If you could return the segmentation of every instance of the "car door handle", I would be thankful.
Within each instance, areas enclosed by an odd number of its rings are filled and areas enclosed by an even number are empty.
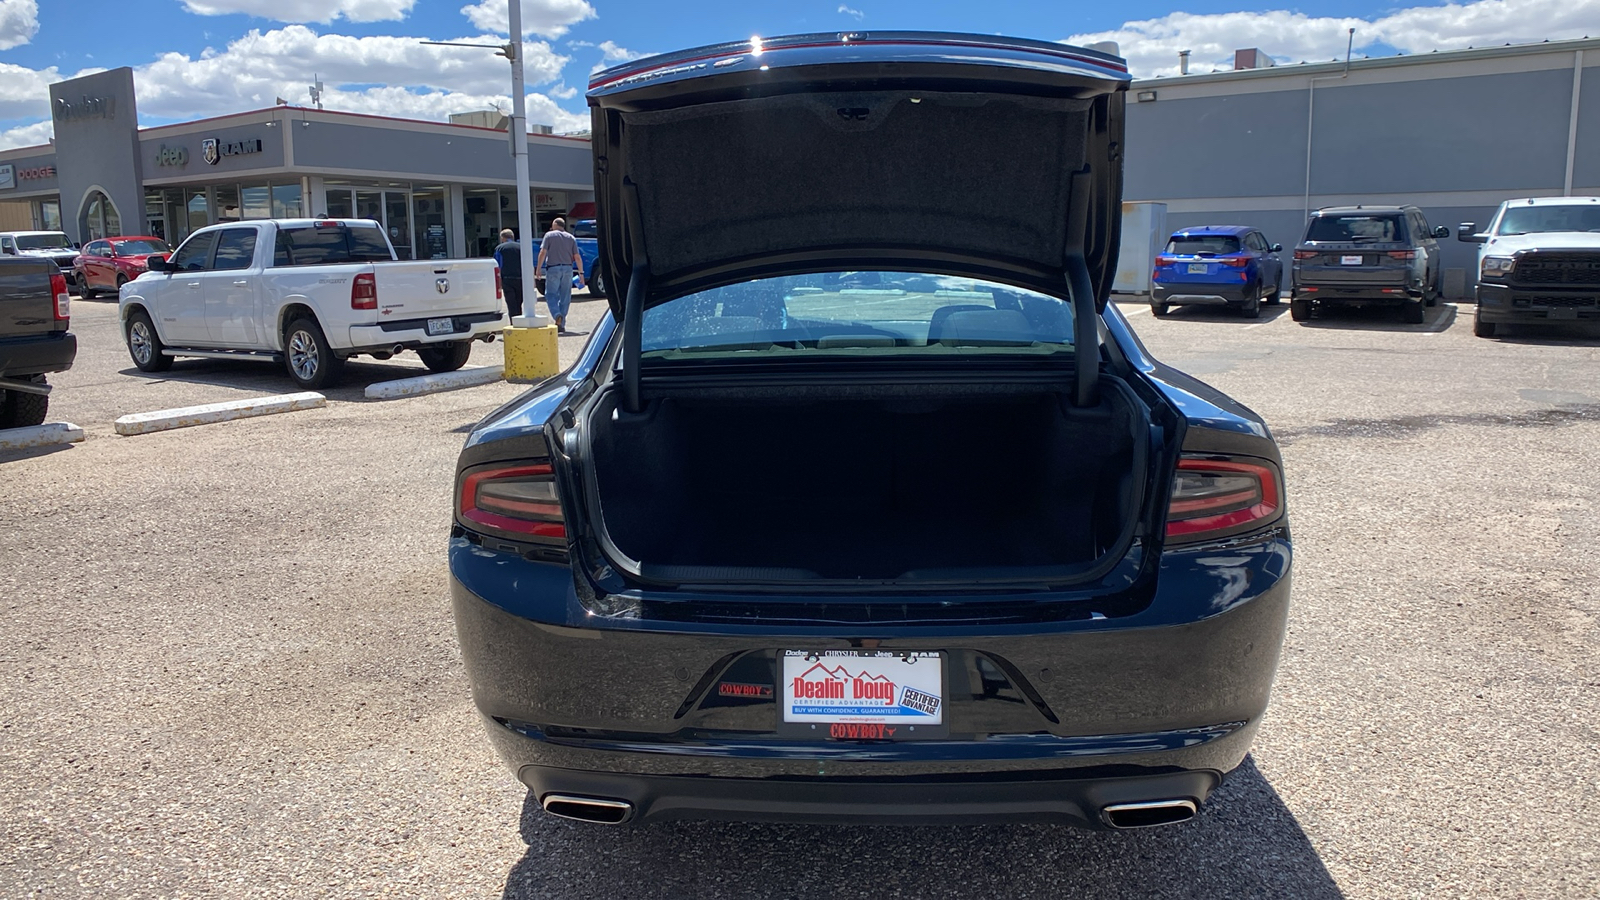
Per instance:
[[[247,280],[239,280],[232,282],[233,286],[247,286],[251,283]]]
[[[202,285],[198,282],[189,282],[186,286],[190,289],[199,289]]]

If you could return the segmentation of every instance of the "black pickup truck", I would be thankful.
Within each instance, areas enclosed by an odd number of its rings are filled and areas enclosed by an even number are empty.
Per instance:
[[[50,389],[44,375],[69,369],[74,362],[77,346],[76,336],[69,332],[69,296],[66,280],[54,262],[48,259],[0,258],[0,429],[40,424],[45,420]]]

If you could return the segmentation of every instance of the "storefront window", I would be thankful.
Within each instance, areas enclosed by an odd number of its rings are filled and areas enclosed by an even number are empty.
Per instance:
[[[271,192],[267,185],[241,185],[240,191],[242,218],[247,219],[268,218],[272,217]]]
[[[447,209],[447,196],[444,186],[427,186],[415,188],[413,194],[413,213],[414,245],[418,259],[444,259],[450,256]]]
[[[331,188],[326,191],[325,213],[332,218],[353,218],[355,214],[351,190],[347,188]]]
[[[216,209],[216,222],[227,222],[238,221],[243,217],[240,205],[239,190],[237,185],[230,184],[213,187]]]
[[[385,207],[387,232],[395,250],[397,258],[407,260],[416,258],[412,251],[407,194],[403,192],[385,192]]]
[[[187,189],[185,200],[187,212],[189,231],[197,230],[211,223],[205,189]]]
[[[191,232],[187,220],[187,213],[184,201],[184,191],[180,188],[166,188],[161,193],[167,232],[161,236],[175,246]]]
[[[301,207],[301,187],[299,183],[273,185],[271,189],[272,199],[272,218],[295,218],[304,216]]]
[[[376,191],[357,191],[355,195],[355,215],[357,217],[383,223],[382,192]]]
[[[60,205],[59,201],[40,201],[39,206],[41,229],[48,231],[63,231]]]
[[[499,193],[496,188],[468,188],[463,191],[464,207],[467,233],[466,248],[469,256],[484,257],[491,255],[499,242],[498,233],[501,227]]]

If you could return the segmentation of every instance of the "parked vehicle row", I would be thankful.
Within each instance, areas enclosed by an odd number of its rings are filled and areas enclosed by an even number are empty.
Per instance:
[[[1216,225],[1186,229],[1174,233],[1156,263],[1152,276],[1152,311],[1157,317],[1167,315],[1172,305],[1224,305],[1234,308],[1248,318],[1259,317],[1261,304],[1278,304],[1283,287],[1283,267],[1276,253],[1282,250],[1281,245],[1269,243],[1261,232],[1248,226]]]
[[[51,388],[45,376],[71,368],[76,357],[77,339],[70,331],[70,299],[66,279],[56,262],[49,257],[0,256],[0,429],[42,424],[46,416]]]
[[[1587,321],[1600,320],[1600,197],[1553,197],[1510,200],[1502,204],[1484,232],[1478,234],[1474,222],[1459,225],[1458,239],[1480,244],[1474,333],[1481,337],[1494,337],[1500,324]]]
[[[49,260],[54,264],[70,286],[75,281],[74,264],[79,252],[76,246],[63,231],[13,231],[0,233],[0,257],[18,257]]]

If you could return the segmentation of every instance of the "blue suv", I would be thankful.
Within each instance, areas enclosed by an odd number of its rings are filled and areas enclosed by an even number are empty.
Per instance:
[[[1166,316],[1173,305],[1226,305],[1239,311],[1247,318],[1259,317],[1261,303],[1276,304],[1281,298],[1283,264],[1275,254],[1282,250],[1282,245],[1269,243],[1260,231],[1249,226],[1227,225],[1210,225],[1176,231],[1171,237],[1162,254],[1157,257],[1152,275],[1151,307],[1155,316]]]

